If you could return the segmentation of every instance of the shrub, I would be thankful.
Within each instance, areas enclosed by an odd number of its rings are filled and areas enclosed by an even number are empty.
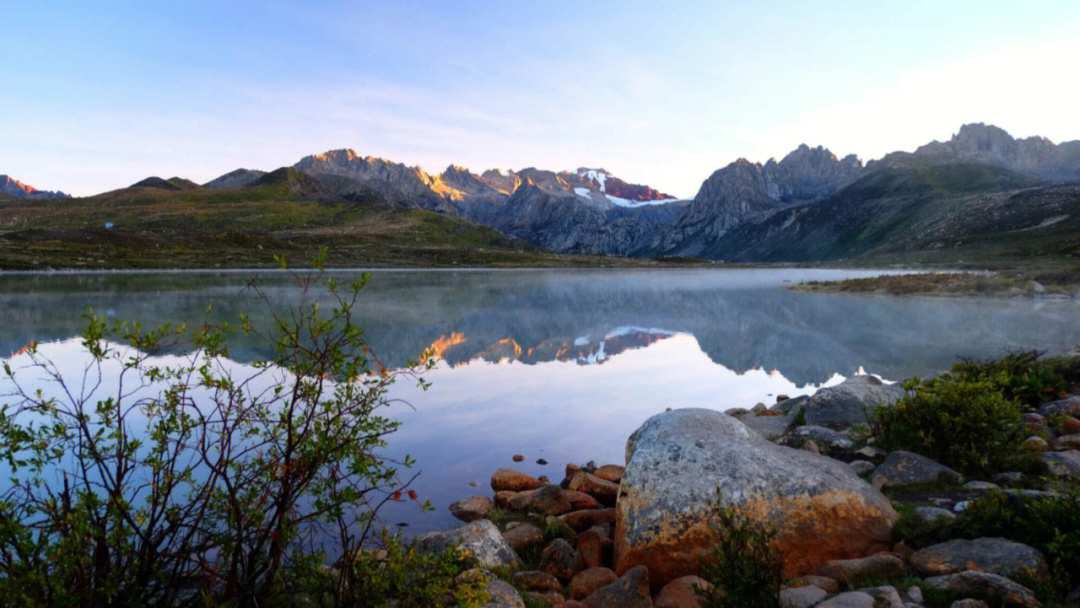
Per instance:
[[[421,552],[402,542],[400,538],[385,536],[380,551],[364,551],[341,572],[339,582],[332,573],[326,576],[330,580],[316,582],[307,596],[319,606],[375,607],[392,606],[455,606],[463,608],[479,607],[488,599],[485,587],[490,579],[480,570],[466,570],[472,563],[470,557],[459,549],[452,548],[443,553]]]
[[[319,273],[297,276],[304,302],[292,311],[275,310],[257,283],[250,287],[273,319],[271,329],[258,329],[244,316],[236,328],[227,324],[145,330],[136,325],[108,325],[91,313],[82,340],[89,362],[79,378],[64,378],[59,367],[31,348],[28,365],[15,369],[6,362],[2,370],[17,389],[12,401],[0,407],[0,456],[11,482],[0,494],[0,595],[8,605],[33,606],[94,605],[125,606],[216,604],[268,606],[295,603],[298,594],[313,595],[313,585],[330,585],[333,597],[375,584],[364,577],[393,575],[395,564],[431,563],[441,582],[455,561],[434,561],[389,547],[390,561],[374,564],[363,550],[379,538],[376,511],[410,484],[397,473],[412,461],[395,462],[384,455],[385,440],[399,425],[383,415],[387,387],[399,377],[417,378],[418,367],[388,372],[371,354],[351,314],[367,277],[344,288],[327,279],[328,295],[316,301],[308,290],[322,279]],[[271,356],[244,367],[229,360],[231,339],[259,340]],[[398,574],[380,588],[387,592],[417,587]],[[336,557],[338,565],[329,575],[324,564]],[[58,387],[47,395],[39,386]]]
[[[772,545],[776,532],[770,527],[742,516],[732,507],[723,505],[721,494],[717,489],[717,495],[710,504],[713,523],[720,538],[701,567],[700,576],[711,585],[707,588],[695,586],[695,593],[701,597],[704,608],[778,608],[783,565],[780,555]]]
[[[1063,494],[1040,497],[1028,497],[1000,492],[994,492],[975,500],[957,521],[958,534],[968,538],[995,536],[1003,537],[1032,546],[1041,551],[1046,559],[1050,575],[1049,583],[1062,597],[1080,584],[1080,492],[1073,488]]]
[[[1000,390],[1005,378],[1001,375],[986,379],[972,379],[959,375],[948,374],[924,381],[910,380],[905,386],[910,392],[892,407],[876,409],[874,420],[883,444],[887,449],[912,451],[926,456],[969,475],[980,476],[1007,469],[1018,464],[1020,453],[1019,447],[1025,436],[1019,406],[1016,401],[1006,398]]]
[[[1068,387],[1067,375],[1071,377],[1073,382],[1080,380],[1076,357],[1043,358],[1039,351],[1019,351],[1010,353],[998,359],[986,361],[964,361],[953,366],[953,374],[972,381],[993,380],[999,383],[1001,391],[1007,399],[1015,399],[1026,409],[1037,407],[1044,402],[1060,398],[1064,395]]]

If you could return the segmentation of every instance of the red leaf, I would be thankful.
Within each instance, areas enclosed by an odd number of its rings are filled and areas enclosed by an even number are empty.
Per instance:
[[[408,493],[409,498],[414,501],[418,499],[418,497],[417,493],[413,490],[409,490]]]
[[[395,491],[397,492],[394,492],[391,498],[392,500],[396,502],[401,500],[401,492],[399,491]]]

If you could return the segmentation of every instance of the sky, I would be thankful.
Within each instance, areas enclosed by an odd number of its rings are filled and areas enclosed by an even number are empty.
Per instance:
[[[187,177],[201,183],[239,167],[273,170],[313,153],[342,147],[439,172],[452,163],[473,169],[605,167],[615,175],[682,197],[692,197],[709,173],[741,157],[763,162],[805,143],[868,159],[950,137],[964,122],[992,122],[1018,137],[1042,135],[1056,142],[1080,138],[1080,1],[818,2],[497,1],[111,2],[0,0],[4,23],[0,51],[0,172],[40,188],[86,195],[126,186],[150,175]]]

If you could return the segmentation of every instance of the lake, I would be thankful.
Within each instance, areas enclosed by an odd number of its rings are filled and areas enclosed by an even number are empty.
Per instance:
[[[432,386],[426,393],[406,384],[396,384],[391,395],[412,405],[393,410],[404,426],[391,438],[390,451],[415,457],[421,474],[414,488],[437,507],[435,513],[421,513],[413,503],[401,503],[385,514],[388,525],[407,524],[409,533],[453,526],[447,504],[473,493],[489,494],[488,479],[495,467],[512,466],[559,481],[566,462],[622,463],[625,438],[647,418],[667,408],[702,407],[721,409],[774,403],[777,394],[806,394],[862,370],[892,380],[940,372],[962,358],[988,358],[1021,348],[1065,353],[1080,344],[1080,300],[903,297],[795,292],[787,288],[798,282],[875,275],[873,271],[789,269],[685,270],[513,270],[375,271],[360,301],[360,318],[372,348],[386,366],[399,366],[430,348],[440,355],[440,363],[424,377]],[[206,317],[232,321],[259,308],[245,282],[256,272],[179,273],[0,275],[0,353],[16,360],[23,345],[36,340],[41,351],[74,371],[84,355],[77,339],[87,308],[119,320],[136,320],[145,324],[197,322]],[[301,290],[282,273],[257,273],[275,307],[299,302]],[[239,343],[232,353],[239,364],[263,357],[256,343]],[[522,464],[510,462],[515,452],[526,456]],[[340,281],[356,273],[333,272]]]

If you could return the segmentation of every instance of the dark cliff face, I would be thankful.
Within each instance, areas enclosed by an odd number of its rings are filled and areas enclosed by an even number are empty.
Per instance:
[[[503,213],[493,227],[510,235],[525,239],[554,251],[563,252],[629,255],[639,248],[653,235],[674,220],[686,205],[683,201],[627,207],[616,205],[602,198],[586,199],[579,195],[546,189],[528,179],[514,192],[505,205]]]
[[[839,160],[829,151],[821,147],[811,148],[804,144],[778,162],[772,159],[764,165],[741,159],[713,173],[703,184],[693,202],[666,234],[656,235],[647,252],[666,254],[706,256],[717,240],[733,227],[761,218],[774,210],[826,197],[859,178],[865,170],[861,162],[852,155]]]

